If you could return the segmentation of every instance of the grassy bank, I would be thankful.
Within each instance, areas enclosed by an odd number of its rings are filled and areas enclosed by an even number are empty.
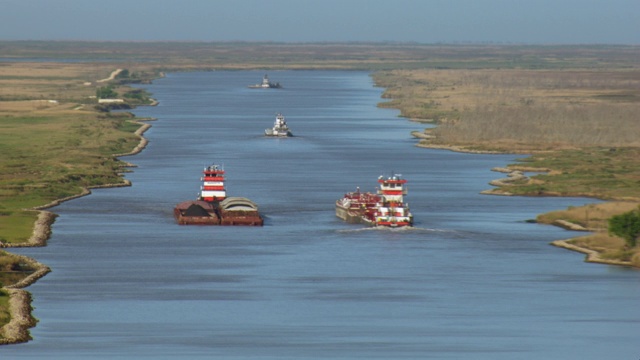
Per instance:
[[[0,151],[3,155],[0,161],[0,246],[5,247],[39,245],[30,243],[39,212],[30,209],[44,206],[57,200],[79,195],[87,188],[103,186],[110,184],[122,184],[123,180],[119,174],[125,163],[115,158],[114,154],[128,153],[139,144],[140,138],[133,133],[140,127],[128,113],[116,114],[97,110],[96,89],[107,85],[97,80],[107,78],[114,69],[111,65],[99,65],[52,63],[0,63]],[[0,250],[0,284],[8,286],[21,282],[37,270],[31,266],[22,258]],[[12,320],[7,308],[8,297],[4,291],[0,297],[0,327]],[[40,238],[47,236],[49,223],[37,229]],[[123,86],[117,88],[117,96],[123,96],[133,90]],[[135,104],[146,102],[147,98],[139,96],[129,102]]]
[[[38,110],[31,111],[27,114],[15,115],[0,115],[0,138],[1,150],[5,155],[0,165],[0,227],[3,231],[0,240],[4,243],[16,243],[25,242],[30,235],[36,213],[32,211],[23,210],[47,204],[57,199],[65,198],[80,193],[83,188],[123,182],[116,173],[121,170],[123,163],[114,158],[113,154],[126,152],[136,146],[140,140],[130,132],[121,130],[128,120],[126,116],[116,116],[104,115],[91,111],[73,110],[76,104],[56,104],[55,108],[45,112]]]
[[[8,293],[4,290],[0,289],[0,324],[4,324],[8,323],[11,318],[11,316],[8,310],[9,306],[9,297]]]

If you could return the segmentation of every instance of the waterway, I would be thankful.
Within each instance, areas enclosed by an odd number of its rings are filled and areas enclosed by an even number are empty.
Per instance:
[[[398,117],[397,110],[376,108],[382,92],[365,72],[311,71],[277,71],[268,74],[285,88],[259,91],[246,86],[260,81],[263,73],[254,71],[169,74],[145,87],[160,101],[158,106],[135,109],[137,116],[158,118],[146,135],[150,143],[142,153],[125,159],[138,166],[125,176],[134,183],[131,187],[94,190],[92,195],[65,203],[52,210],[59,214],[48,247],[16,250],[49,265],[54,271],[30,287],[39,324],[31,332],[34,339],[25,344],[0,347],[0,359],[570,359],[637,359],[640,355],[640,271],[620,267],[583,263],[583,255],[550,246],[548,242],[578,235],[558,228],[526,222],[540,213],[593,201],[588,199],[481,196],[491,179],[503,176],[489,170],[515,161],[516,155],[475,155],[416,148],[409,132],[423,127]],[[207,227],[175,225],[171,210],[176,203],[196,197],[202,168],[214,162],[225,166],[229,196],[246,196],[258,204],[266,219],[264,227]],[[335,217],[334,201],[355,188],[374,191],[377,176],[398,173],[409,180],[408,200],[415,218],[414,230],[380,230],[344,223]],[[284,139],[267,138],[262,135],[281,111],[295,136]]]

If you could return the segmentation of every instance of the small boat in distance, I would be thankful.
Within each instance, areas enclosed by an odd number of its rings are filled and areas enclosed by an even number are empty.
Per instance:
[[[292,136],[292,134],[288,127],[285,119],[282,114],[278,113],[275,120],[273,128],[269,129],[265,129],[265,136],[282,137],[287,137]]]
[[[257,89],[277,88],[281,88],[282,86],[278,83],[274,83],[270,82],[270,81],[267,74],[265,74],[263,78],[262,83],[247,86],[250,88]]]

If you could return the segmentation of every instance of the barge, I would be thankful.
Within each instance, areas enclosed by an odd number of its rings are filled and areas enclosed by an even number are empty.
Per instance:
[[[190,200],[182,202],[176,205],[174,209],[174,216],[178,224],[183,225],[235,225],[262,226],[264,222],[258,211],[258,207],[255,203],[248,199],[243,197],[227,197],[225,186],[225,171],[219,166],[214,164],[204,168],[203,173],[201,190],[197,200]]]

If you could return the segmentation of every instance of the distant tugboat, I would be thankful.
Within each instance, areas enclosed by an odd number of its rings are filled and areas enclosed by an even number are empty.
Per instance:
[[[283,87],[278,83],[273,83],[269,81],[268,75],[265,74],[263,78],[262,83],[258,84],[250,85],[247,87],[257,89],[278,88]]]
[[[403,195],[406,195],[407,191],[404,185],[408,182],[397,174],[386,178],[381,176],[377,179],[380,186],[376,194],[365,192],[360,192],[359,188],[354,192],[349,192],[342,198],[336,201],[336,216],[350,223],[359,223],[371,226],[394,227],[404,227],[413,225],[413,216],[409,210],[408,204],[403,202]]]
[[[224,183],[225,179],[224,176],[225,172],[219,165],[212,165],[204,168],[201,180],[203,183],[198,199],[194,201],[185,201],[178,204],[174,209],[174,215],[178,224],[183,225],[239,225],[262,226],[263,220],[258,211],[257,205],[248,199],[240,197],[227,197]]]
[[[269,129],[265,129],[265,136],[283,137],[287,137],[292,136],[292,134],[288,127],[285,119],[283,115],[279,113],[276,117],[273,128]]]

